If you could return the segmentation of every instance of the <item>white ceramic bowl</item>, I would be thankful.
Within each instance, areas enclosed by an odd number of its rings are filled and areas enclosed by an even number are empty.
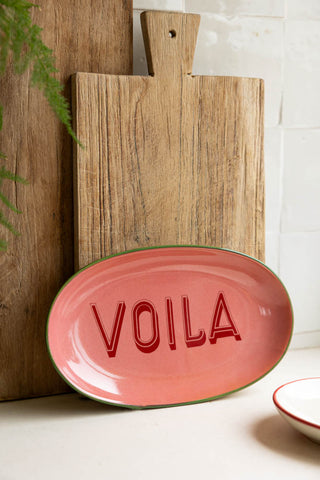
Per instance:
[[[273,401],[280,414],[296,429],[314,441],[320,444],[320,377],[315,377],[296,380],[285,384],[279,387],[273,394]]]

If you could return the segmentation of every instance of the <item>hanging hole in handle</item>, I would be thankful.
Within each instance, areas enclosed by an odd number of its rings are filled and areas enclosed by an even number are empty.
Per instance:
[[[171,38],[175,38],[176,36],[176,31],[174,30],[170,30],[169,33],[169,37]]]

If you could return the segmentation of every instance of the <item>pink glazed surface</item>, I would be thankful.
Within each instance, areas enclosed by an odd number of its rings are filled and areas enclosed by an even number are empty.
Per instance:
[[[293,318],[291,304],[285,288],[276,275],[261,263],[247,256],[226,250],[197,247],[166,247],[135,251],[108,258],[88,267],[72,277],[57,295],[50,312],[47,329],[48,347],[55,366],[64,379],[77,390],[94,399],[123,406],[140,407],[179,404],[207,400],[238,390],[258,380],[272,369],[284,355],[291,338]],[[112,333],[119,338],[111,350]],[[171,302],[171,314],[168,309],[168,301]]]

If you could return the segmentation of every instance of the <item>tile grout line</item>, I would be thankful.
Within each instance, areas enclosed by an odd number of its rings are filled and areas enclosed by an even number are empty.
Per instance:
[[[315,329],[317,330],[308,330],[296,332],[293,334],[296,336],[301,335],[312,334],[316,333],[320,333],[320,329]]]

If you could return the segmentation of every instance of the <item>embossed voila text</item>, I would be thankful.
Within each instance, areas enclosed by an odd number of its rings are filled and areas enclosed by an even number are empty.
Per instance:
[[[219,292],[216,299],[212,312],[208,313],[212,315],[211,325],[208,333],[201,327],[197,332],[193,332],[190,311],[189,298],[186,294],[181,296],[182,321],[183,322],[184,340],[187,348],[190,348],[202,346],[207,340],[207,334],[210,344],[215,344],[217,339],[232,336],[238,341],[241,340],[240,333],[232,316],[226,300],[226,296],[223,292]],[[144,353],[152,353],[157,349],[160,343],[160,337],[158,313],[155,306],[151,301],[144,299],[136,302],[133,307],[131,313],[133,340],[137,348]],[[115,357],[127,308],[125,301],[119,301],[117,304],[112,327],[108,334],[104,324],[104,320],[99,312],[98,305],[94,303],[90,304],[90,307],[106,348],[109,357]],[[165,320],[167,327],[167,338],[168,344],[171,350],[176,350],[176,341],[175,322],[173,310],[173,302],[171,297],[165,297]],[[151,329],[151,336],[147,339],[142,338],[140,324],[140,318],[143,313],[148,313]],[[225,318],[222,324],[222,316]]]

